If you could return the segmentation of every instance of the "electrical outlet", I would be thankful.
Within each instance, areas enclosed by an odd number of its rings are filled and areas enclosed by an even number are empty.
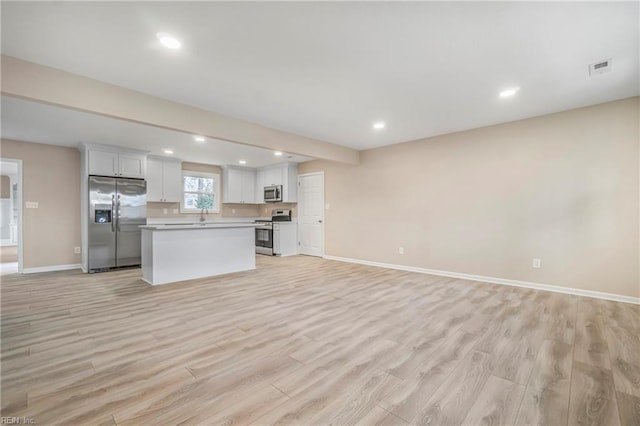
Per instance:
[[[540,268],[541,268],[541,259],[537,258],[534,258],[532,261],[532,267],[537,269]]]
[[[236,213],[236,209],[232,209],[232,214],[235,214]]]
[[[168,209],[167,208],[163,208],[163,214],[166,214],[164,215],[168,214]]]
[[[29,201],[25,202],[25,208],[30,209],[38,209],[39,207],[39,202],[35,201]]]
[[[329,210],[330,208],[330,203],[326,203],[325,206],[325,210]]]
[[[403,247],[399,247],[398,251],[399,253],[399,254],[403,255],[404,253],[404,249]]]
[[[175,208],[173,210],[172,208],[172,213],[175,214],[179,214],[179,209]]]
[[[79,247],[74,247],[74,253],[76,254],[80,254],[81,252],[81,248]]]

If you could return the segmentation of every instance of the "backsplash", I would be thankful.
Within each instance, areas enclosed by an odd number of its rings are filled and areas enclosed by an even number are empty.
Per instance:
[[[292,209],[292,216],[297,217],[297,203],[271,203],[269,204],[222,204],[220,213],[208,213],[207,218],[226,217],[267,217],[271,215],[271,211],[275,209]],[[147,202],[147,218],[191,218],[195,221],[199,220],[201,214],[197,213],[180,213],[180,203]]]
[[[267,204],[257,205],[256,206],[259,210],[258,216],[263,217],[271,217],[271,210],[292,209],[292,217],[297,217],[297,203],[271,203]]]

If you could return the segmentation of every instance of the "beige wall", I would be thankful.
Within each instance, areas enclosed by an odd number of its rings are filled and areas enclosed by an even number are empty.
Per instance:
[[[324,161],[314,161],[300,165],[299,174],[324,170],[326,202],[331,206],[326,212],[325,254],[336,256],[455,272],[511,279],[639,297],[639,136],[638,121],[639,97],[570,111],[361,152],[361,164],[353,166]],[[532,258],[542,258],[542,269],[531,268]],[[405,255],[398,254],[398,247],[404,247]]]
[[[10,197],[11,188],[10,177],[5,175],[1,175],[0,178],[0,199],[9,199]]]
[[[77,149],[7,140],[1,140],[0,145],[1,158],[18,159],[23,160],[23,264],[24,268],[74,264],[80,264],[80,254],[74,254],[74,247],[80,246],[80,153]],[[27,201],[39,202],[39,209],[25,209],[24,204]]]

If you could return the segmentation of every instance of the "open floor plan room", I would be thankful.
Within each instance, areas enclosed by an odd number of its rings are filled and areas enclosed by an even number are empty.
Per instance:
[[[373,425],[490,426],[640,426],[640,1],[27,1],[1,0],[0,32],[0,424],[85,426],[270,425],[313,426]]]
[[[297,256],[281,259],[258,256],[258,270],[153,288],[141,280],[140,270],[126,270],[105,275],[63,272],[3,278],[2,319],[2,369],[3,415],[33,418],[37,424],[115,424],[119,425],[184,424],[459,424],[634,425],[640,422],[640,340],[640,307],[629,304]]]

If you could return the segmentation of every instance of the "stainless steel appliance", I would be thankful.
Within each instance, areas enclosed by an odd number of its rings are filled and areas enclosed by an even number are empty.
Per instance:
[[[282,185],[275,185],[271,186],[264,187],[264,202],[278,202],[282,201]]]
[[[88,269],[90,273],[120,267],[139,266],[141,262],[141,232],[138,226],[146,224],[146,181],[139,179],[132,179],[97,176],[89,176],[89,204],[88,239]]]
[[[260,225],[256,227],[255,231],[256,251],[257,254],[261,254],[273,256],[278,253],[274,253],[274,229],[273,222],[291,222],[291,210],[286,210],[273,210],[271,220],[256,220],[255,223],[260,223]]]

